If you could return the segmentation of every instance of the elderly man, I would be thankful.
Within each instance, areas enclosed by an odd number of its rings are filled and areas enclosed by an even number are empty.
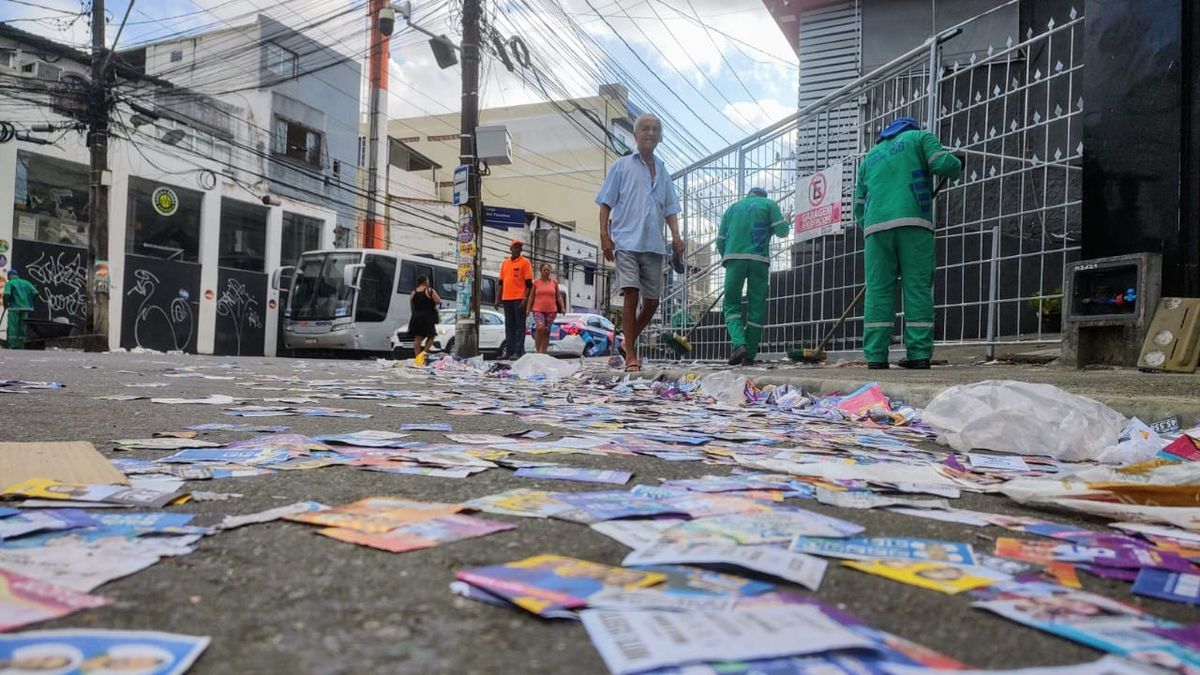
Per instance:
[[[933,214],[934,189],[931,175],[954,179],[960,176],[963,163],[932,134],[911,117],[899,117],[881,132],[878,142],[866,156],[858,169],[853,210],[855,220],[864,227],[866,289],[864,315],[864,353],[870,369],[887,369],[894,319],[895,292],[897,277],[901,279],[904,307],[904,342],[907,354],[897,365],[910,369],[929,369],[933,352],[934,324],[933,282],[936,265]]]
[[[27,332],[26,319],[34,308],[34,302],[37,292],[33,284],[20,277],[16,269],[11,269],[8,273],[8,278],[3,290],[3,303],[8,316],[7,331],[7,346],[11,349],[24,349]]]
[[[614,162],[597,196],[602,247],[605,258],[615,264],[615,278],[624,298],[622,320],[625,343],[627,372],[641,371],[641,365],[637,350],[637,341],[658,308],[663,282],[664,257],[672,251],[678,258],[686,248],[678,227],[679,202],[669,174],[662,161],[653,155],[662,135],[661,121],[649,114],[638,117],[633,128],[637,151]],[[670,229],[672,237],[671,250],[666,245],[663,229],[664,221]]]

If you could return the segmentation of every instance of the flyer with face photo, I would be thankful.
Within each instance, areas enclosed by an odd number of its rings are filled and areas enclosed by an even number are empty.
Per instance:
[[[210,638],[144,631],[94,630],[48,630],[5,635],[0,635],[0,673],[38,673],[42,675],[81,675],[87,673],[121,673],[125,675],[180,675],[188,670],[209,644]]]
[[[971,573],[970,569],[959,566],[941,563],[888,560],[869,560],[867,561],[846,561],[842,565],[861,571],[880,576],[911,585],[950,594],[954,594],[995,583],[998,579]]]

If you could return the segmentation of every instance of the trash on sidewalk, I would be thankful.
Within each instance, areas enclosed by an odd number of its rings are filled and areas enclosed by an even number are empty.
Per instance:
[[[7,672],[23,675],[27,673],[53,673],[57,675],[80,673],[111,673],[124,672],[148,675],[181,675],[187,671],[209,645],[209,638],[148,631],[83,629],[37,631],[0,635],[0,662]]]
[[[1062,461],[1094,460],[1119,437],[1127,422],[1124,417],[1101,403],[1066,392],[1053,385],[1001,380],[991,380],[978,383],[949,387],[934,398],[925,408],[924,419],[937,434],[939,441],[963,453],[976,448],[1027,455],[1047,455]]]
[[[33,478],[47,478],[69,483],[114,484],[128,485],[128,478],[114,467],[96,449],[89,441],[65,442],[0,443],[0,488],[20,483]]]
[[[543,380],[553,382],[570,377],[579,371],[580,365],[578,361],[572,360],[561,360],[547,354],[534,353],[526,354],[511,364],[510,372],[517,377],[527,380]]]

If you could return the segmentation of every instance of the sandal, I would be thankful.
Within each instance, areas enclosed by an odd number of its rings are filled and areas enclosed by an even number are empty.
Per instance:
[[[633,363],[625,365],[625,372],[628,373],[638,372],[642,372],[643,369],[641,363]]]

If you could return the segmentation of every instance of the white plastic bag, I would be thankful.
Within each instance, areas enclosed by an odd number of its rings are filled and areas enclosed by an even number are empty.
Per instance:
[[[523,356],[511,365],[511,372],[522,379],[555,381],[567,378],[577,372],[580,368],[579,362],[572,360],[560,360],[547,354],[531,353]]]
[[[938,435],[938,441],[960,451],[984,449],[1030,455],[1049,455],[1056,459],[1067,461],[1095,460],[1106,447],[1115,443],[1126,425],[1125,417],[1099,402],[1072,394],[1052,385],[999,380],[949,387],[935,397],[925,409],[924,419]]]
[[[745,391],[747,382],[747,378],[732,372],[714,372],[700,380],[700,390],[702,394],[714,398],[723,403],[731,405],[742,405],[746,403]]]
[[[1151,428],[1135,416],[1123,432],[1118,442],[1107,447],[1098,455],[1097,460],[1107,464],[1128,465],[1155,459],[1160,451],[1170,443],[1170,439],[1163,439]]]

